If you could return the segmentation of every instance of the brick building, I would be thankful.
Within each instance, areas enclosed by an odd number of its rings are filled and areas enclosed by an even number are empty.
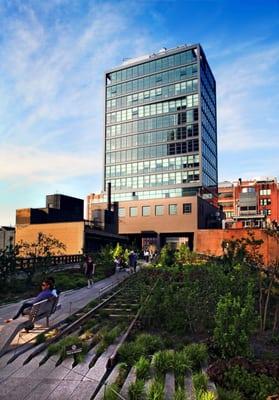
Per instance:
[[[218,203],[222,208],[226,216],[225,226],[229,228],[252,228],[250,227],[261,228],[271,226],[276,227],[279,222],[279,186],[276,178],[257,178],[253,180],[244,180],[240,179],[234,182],[221,182],[218,186]]]
[[[40,233],[56,238],[66,246],[66,250],[62,254],[69,255],[82,254],[88,252],[95,251],[107,244],[126,243],[127,239],[117,234],[117,227],[115,213],[104,208],[102,211],[100,221],[95,222],[84,220],[83,216],[84,212],[84,202],[80,199],[60,194],[54,195],[46,196],[46,206],[43,208],[28,208],[16,210],[16,225],[15,238],[16,244],[20,244],[21,241],[29,243],[36,242]],[[61,249],[57,249],[57,255]]]

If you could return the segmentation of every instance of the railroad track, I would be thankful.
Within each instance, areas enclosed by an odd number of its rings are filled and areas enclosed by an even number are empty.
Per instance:
[[[123,283],[102,297],[98,303],[90,304],[51,331],[41,334],[40,339],[43,342],[31,348],[26,348],[15,356],[7,353],[0,360],[0,380],[1,390],[0,399],[18,399],[33,400],[37,398],[52,399],[81,399],[101,398],[106,384],[110,376],[117,375],[118,366],[114,368],[117,362],[118,348],[125,342],[131,331],[136,325],[141,313],[141,306],[148,298],[155,283],[144,270],[131,276]]]

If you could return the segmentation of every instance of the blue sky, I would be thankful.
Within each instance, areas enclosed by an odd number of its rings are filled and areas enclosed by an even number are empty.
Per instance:
[[[163,47],[171,48],[181,44],[201,43],[217,80],[219,181],[262,176],[279,176],[278,166],[279,94],[279,0],[244,0],[240,1],[196,0],[152,0],[106,1],[84,0],[0,0],[0,225],[15,224],[15,208],[40,207],[45,205],[45,195],[58,192],[83,198],[91,192],[99,192],[102,186],[103,150],[102,138],[103,82],[105,70],[121,64],[123,59],[156,52]]]

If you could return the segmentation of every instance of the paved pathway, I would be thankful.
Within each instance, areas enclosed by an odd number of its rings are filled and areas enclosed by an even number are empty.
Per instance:
[[[95,352],[95,347],[87,355],[83,363],[72,369],[73,358],[66,358],[60,366],[54,367],[58,357],[55,355],[49,358],[47,362],[39,367],[39,362],[45,356],[46,352],[36,357],[27,364],[23,366],[23,362],[34,349],[27,350],[27,353],[21,355],[14,361],[10,364],[6,364],[13,353],[8,353],[0,358],[0,400],[85,400],[90,399],[99,381],[98,376],[92,376],[93,372],[97,374],[101,368],[100,364],[103,359],[104,366],[108,360],[101,356],[95,368],[89,369],[89,365]],[[85,288],[61,293],[60,297],[61,309],[55,313],[55,317],[50,320],[52,324],[59,322],[69,315],[80,309],[91,301],[99,296],[100,290],[112,284],[116,285],[125,279],[129,274],[126,272],[118,272],[112,276],[96,283],[91,289]],[[0,329],[5,325],[3,321],[14,313],[21,302],[0,307]],[[115,348],[110,345],[106,352],[112,352]]]
[[[99,297],[101,291],[107,287],[110,289],[110,285],[116,285],[126,278],[129,274],[124,271],[122,272],[118,272],[110,277],[97,282],[89,289],[86,287],[80,289],[67,291],[60,294],[59,304],[61,304],[61,309],[57,310],[50,318],[50,326],[55,324],[63,320],[86,305],[91,301]],[[13,316],[20,306],[22,302],[19,302],[0,307],[0,335],[4,326],[6,325],[4,321]],[[22,335],[20,331],[12,342],[12,346],[25,343],[31,341],[38,333],[38,331],[30,331],[30,333]],[[41,328],[45,326],[45,318],[35,324],[35,327]],[[1,368],[0,370],[0,378],[1,376]]]
[[[128,272],[118,272],[110,277],[97,282],[89,289],[86,287],[80,289],[67,291],[60,294],[60,298],[59,302],[61,305],[61,309],[56,312],[51,318],[51,322],[52,324],[60,321],[64,319],[64,318],[78,310],[87,304],[92,300],[98,298],[100,289],[104,288],[109,285],[114,283],[117,284],[128,276]],[[12,317],[18,309],[22,303],[20,300],[19,302],[0,307],[0,330],[3,325],[5,320]]]

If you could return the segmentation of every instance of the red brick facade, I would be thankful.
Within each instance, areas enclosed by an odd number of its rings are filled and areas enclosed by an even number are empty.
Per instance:
[[[242,228],[265,227],[269,225],[279,224],[279,187],[276,178],[265,178],[267,179],[243,180],[240,179],[236,182],[227,182],[219,183],[218,191],[219,193],[218,202],[219,206],[222,206],[226,216],[226,228]]]
[[[209,254],[218,256],[222,255],[222,240],[228,240],[246,238],[249,236],[249,231],[258,240],[263,240],[263,244],[261,245],[260,252],[263,256],[264,263],[267,265],[279,259],[279,238],[274,237],[269,235],[265,230],[259,229],[248,230],[246,229],[225,229],[213,230],[208,229],[204,230],[198,230],[196,234],[196,251],[200,253]]]

